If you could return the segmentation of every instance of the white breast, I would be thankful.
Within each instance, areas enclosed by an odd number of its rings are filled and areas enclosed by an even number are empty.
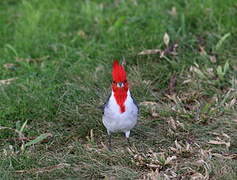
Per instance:
[[[135,104],[133,100],[129,91],[128,89],[127,96],[125,103],[125,112],[121,113],[120,110],[120,108],[116,101],[114,97],[114,93],[112,91],[111,97],[110,97],[108,102],[104,109],[103,122],[104,126],[108,129],[106,130],[110,132],[115,132],[119,131],[124,132],[130,131],[136,124],[137,122],[138,112],[138,108]]]

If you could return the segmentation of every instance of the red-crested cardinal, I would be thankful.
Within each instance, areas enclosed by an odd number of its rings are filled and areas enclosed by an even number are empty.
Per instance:
[[[102,118],[104,126],[106,127],[109,139],[109,148],[111,151],[111,133],[116,132],[124,132],[127,140],[130,146],[129,136],[130,134],[130,130],[136,125],[137,121],[139,108],[136,102],[132,96],[129,90],[129,86],[126,75],[123,65],[120,65],[118,61],[116,59],[113,63],[112,76],[113,81],[112,84],[112,91],[108,99],[103,106],[103,118]]]

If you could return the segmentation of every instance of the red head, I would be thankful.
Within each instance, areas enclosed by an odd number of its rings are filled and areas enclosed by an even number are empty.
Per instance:
[[[116,101],[120,108],[120,112],[122,113],[125,112],[125,104],[124,104],[127,97],[128,85],[126,74],[126,73],[123,66],[119,64],[119,63],[116,59],[113,63],[112,78],[113,78],[112,89],[113,90]]]

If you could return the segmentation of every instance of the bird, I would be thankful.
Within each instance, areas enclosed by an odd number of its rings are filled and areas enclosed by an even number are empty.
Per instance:
[[[114,60],[112,67],[112,78],[111,93],[102,107],[103,111],[102,121],[107,131],[108,137],[108,149],[111,150],[111,133],[119,132],[123,132],[124,133],[126,138],[129,145],[130,146],[130,142],[129,138],[131,129],[133,129],[137,123],[138,116],[139,112],[139,108],[137,103],[136,101],[131,94],[130,90],[129,89],[129,84],[127,80],[127,76],[123,64],[121,65],[118,60]]]

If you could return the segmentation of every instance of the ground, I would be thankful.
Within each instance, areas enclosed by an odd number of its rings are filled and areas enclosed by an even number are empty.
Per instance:
[[[74,178],[89,179],[237,179],[237,100],[237,20],[237,4],[235,0],[197,0],[191,1],[179,0],[175,1],[141,0],[100,0],[96,1],[60,0],[51,1],[45,0],[1,0],[0,5],[0,108],[0,179],[70,179]],[[129,148],[123,134],[113,134],[112,143],[113,151],[108,151],[106,131],[101,120],[102,113],[99,108],[109,95],[111,80],[111,67],[114,59],[121,59],[126,58],[126,69],[131,90],[140,107],[139,122],[131,133],[131,144]]]

